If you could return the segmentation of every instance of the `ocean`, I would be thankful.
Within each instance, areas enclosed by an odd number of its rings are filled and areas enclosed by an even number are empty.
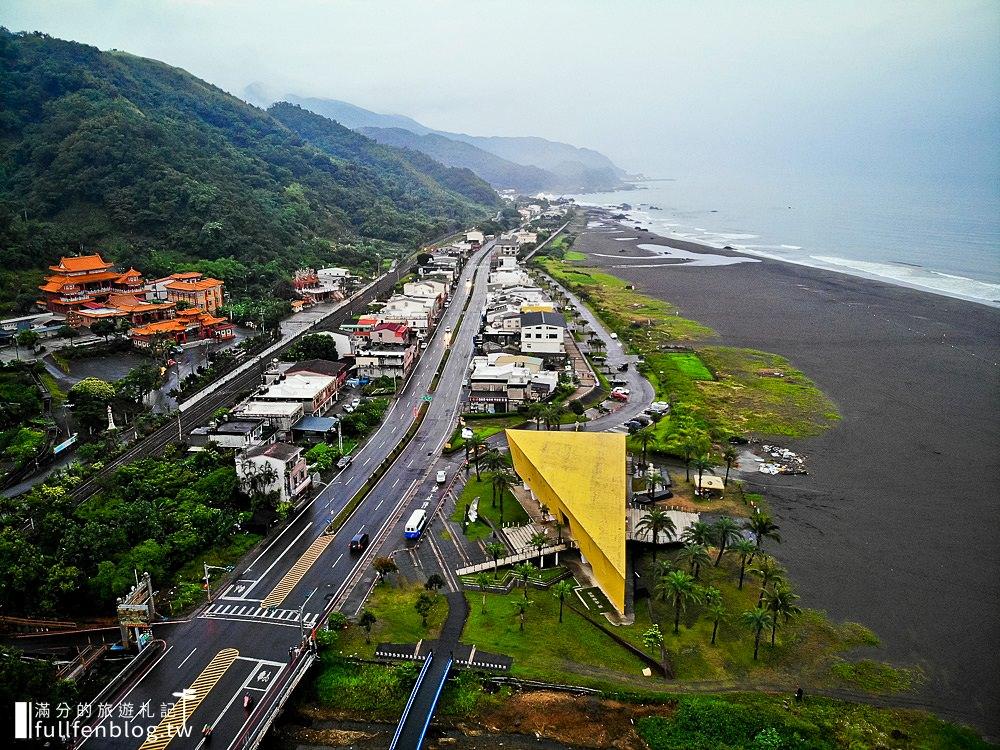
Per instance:
[[[747,254],[792,262],[865,277],[1000,307],[1000,181],[966,178],[923,183],[916,180],[893,183],[871,179],[814,181],[798,177],[779,180],[699,176],[637,182],[637,189],[572,196],[579,204],[601,206],[630,205],[629,220],[663,237],[683,239],[720,248],[728,245]]]

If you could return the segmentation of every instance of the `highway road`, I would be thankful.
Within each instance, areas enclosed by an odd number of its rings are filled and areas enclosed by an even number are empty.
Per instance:
[[[173,695],[197,683],[199,695],[188,707],[188,724],[198,728],[213,725],[213,747],[241,747],[251,717],[256,721],[260,712],[243,711],[243,695],[253,695],[255,704],[273,697],[272,683],[287,678],[291,651],[330,608],[363,595],[370,578],[370,562],[380,545],[383,554],[402,543],[401,519],[431,497],[433,459],[453,431],[458,416],[462,382],[472,353],[474,337],[484,305],[492,244],[487,246],[468,261],[435,333],[397,400],[393,402],[378,430],[365,442],[350,465],[338,474],[281,532],[243,562],[234,579],[186,622],[156,625],[155,635],[168,641],[164,655],[117,699],[111,718],[95,720],[94,725],[124,724],[120,712],[148,705],[155,717],[138,723],[158,724],[162,705],[182,702]],[[329,520],[338,514],[404,436],[429,388],[446,349],[450,354],[417,434],[337,535],[323,535]],[[136,748],[144,743],[134,738],[92,738],[76,745],[89,748]],[[361,531],[369,532],[373,543],[365,555],[355,558],[348,549],[350,537]],[[174,739],[171,747],[198,747],[201,736]],[[144,749],[159,750],[167,743],[145,743]],[[458,326],[467,299],[463,325]]]

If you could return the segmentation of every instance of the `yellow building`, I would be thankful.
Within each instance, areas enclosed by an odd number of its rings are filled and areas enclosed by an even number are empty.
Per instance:
[[[566,525],[586,562],[590,564],[599,586],[619,613],[625,614],[626,570],[626,440],[624,434],[595,432],[573,432],[525,430],[506,430],[514,469],[537,501],[546,504],[553,515]]]

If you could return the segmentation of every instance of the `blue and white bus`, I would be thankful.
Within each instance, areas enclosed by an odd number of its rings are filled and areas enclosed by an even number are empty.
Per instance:
[[[403,536],[407,539],[417,539],[420,537],[428,519],[427,511],[422,508],[414,511],[413,512],[406,523]]]

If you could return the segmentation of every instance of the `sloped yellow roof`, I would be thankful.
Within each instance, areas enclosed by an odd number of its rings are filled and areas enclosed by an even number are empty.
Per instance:
[[[626,469],[625,462],[626,439],[624,434],[600,432],[570,432],[507,429],[506,434],[508,442],[519,450],[578,520],[586,532],[623,578],[626,570],[625,553],[626,537],[625,520]]]

